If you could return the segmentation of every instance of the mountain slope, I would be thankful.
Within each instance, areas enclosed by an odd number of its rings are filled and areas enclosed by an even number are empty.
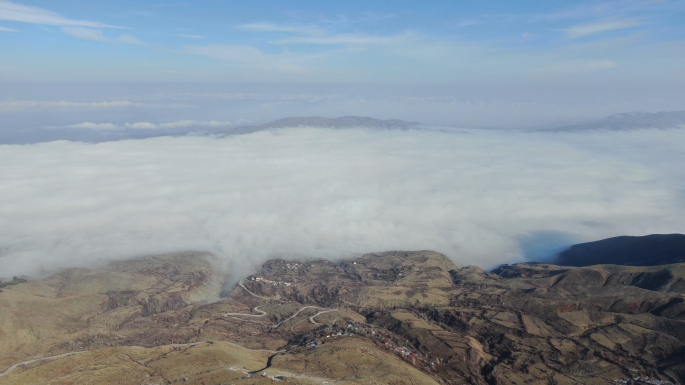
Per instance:
[[[178,383],[203,384],[331,383],[342,384],[515,384],[556,385],[625,383],[671,385],[685,381],[685,263],[651,267],[606,265],[579,267],[532,264],[504,265],[490,274],[477,267],[457,267],[443,254],[426,250],[376,253],[349,260],[269,261],[235,286],[229,297],[212,300],[207,284],[213,271],[207,255],[191,254],[152,257],[112,264],[103,270],[69,269],[42,280],[30,280],[5,287],[0,294],[0,339],[0,382],[11,384],[85,383],[158,384]]]
[[[615,114],[597,121],[554,128],[550,131],[578,131],[601,130],[612,130],[616,131],[623,130],[646,129],[653,128],[658,129],[681,128],[685,128],[685,111],[673,111],[671,112],[660,112],[656,113],[634,112]]]
[[[335,129],[354,128],[395,129],[408,129],[421,127],[421,123],[409,122],[395,119],[387,120],[383,120],[367,117],[345,116],[337,118],[307,117],[290,117],[259,125],[242,127],[233,129],[226,130],[225,134],[231,135],[240,134],[244,134],[277,128],[306,127],[329,128]]]
[[[639,266],[648,266],[670,264],[685,262],[685,235],[679,234],[654,234],[640,237],[624,236],[615,237],[602,240],[575,245],[560,253],[554,263],[566,266],[586,266],[602,264],[609,264]]]

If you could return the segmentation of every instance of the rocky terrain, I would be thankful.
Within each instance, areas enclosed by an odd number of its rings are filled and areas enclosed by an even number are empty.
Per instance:
[[[685,263],[644,267],[609,265],[574,267],[535,263],[502,266],[489,273],[475,267],[457,267],[444,255],[430,251],[400,251],[365,255],[357,259],[340,261],[271,261],[220,296],[224,275],[213,269],[211,255],[192,253],[158,256],[117,263],[97,270],[69,269],[46,278],[6,285],[0,295],[0,384],[68,384],[93,383],[147,384],[257,384],[279,382],[314,384],[613,384],[685,384]]]

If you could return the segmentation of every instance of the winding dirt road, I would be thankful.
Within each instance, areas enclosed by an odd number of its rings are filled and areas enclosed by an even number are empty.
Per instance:
[[[321,324],[315,321],[315,317],[316,317],[322,314],[332,312],[338,311],[338,309],[329,309],[321,311],[310,317],[309,316],[309,321],[313,324],[317,325],[321,325]]]
[[[296,317],[301,312],[304,310],[310,308],[323,310],[318,313],[308,318],[313,324],[318,324],[317,322],[313,320],[313,318],[321,314],[329,312],[338,311],[337,309],[333,309],[323,308],[315,306],[305,306],[299,309],[289,317],[288,318],[283,320],[273,327],[277,328],[284,323]]]
[[[259,306],[253,308],[253,311],[261,313],[262,314],[256,314],[236,313],[225,313],[224,315],[225,317],[232,316],[237,316],[256,317],[263,317],[267,315],[266,311],[259,310]]]
[[[56,359],[89,352],[90,351],[80,351],[76,352],[71,352],[53,356],[38,358],[23,362],[18,363],[11,366],[1,373],[0,372],[0,377],[6,376],[19,367],[23,365],[27,365],[39,361]],[[286,350],[253,349],[227,341],[220,341],[219,343],[227,344],[244,350],[272,353],[272,356],[286,352]],[[182,347],[191,347],[206,343],[208,342],[207,341],[197,342],[181,344],[175,344],[163,345],[161,346]],[[133,359],[130,355],[126,354],[131,360],[143,366],[148,366],[145,364],[137,360]],[[132,345],[134,346],[123,346],[121,347],[148,349],[148,348]]]
[[[15,364],[11,366],[1,373],[0,372],[0,377],[5,376],[14,370],[18,367],[22,365],[27,365],[36,362],[44,360],[49,360],[84,353],[88,351],[79,351],[77,352],[73,352],[52,356],[39,358],[19,363]]]
[[[243,283],[244,282],[244,278],[238,282],[238,285],[250,294],[258,298],[264,299],[267,300],[280,300],[280,296],[270,297],[266,297],[258,295],[249,290]]]

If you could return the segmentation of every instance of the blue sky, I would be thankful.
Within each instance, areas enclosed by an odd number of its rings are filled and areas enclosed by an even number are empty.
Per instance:
[[[414,2],[404,1],[184,1],[0,0],[0,132],[95,123],[98,127],[123,126],[137,122],[164,124],[177,121],[260,123],[286,116],[336,116],[357,115],[462,127],[530,128],[566,125],[630,111],[651,112],[685,110],[685,0],[561,1]]]
[[[618,87],[627,80],[648,86],[681,87],[685,82],[681,64],[685,61],[685,1],[601,1],[579,2],[557,1],[501,1],[479,2],[443,1],[356,1],[336,2],[304,1],[128,1],[106,2],[84,1],[0,1],[0,81],[128,81],[345,83],[503,85],[554,85],[603,84]]]

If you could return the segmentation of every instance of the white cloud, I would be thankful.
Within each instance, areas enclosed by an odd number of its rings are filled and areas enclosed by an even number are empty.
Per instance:
[[[180,34],[174,34],[174,36],[187,38],[194,39],[203,39],[206,37],[198,35]]]
[[[10,28],[0,26],[0,32],[18,32],[18,30]]]
[[[685,232],[685,150],[685,130],[652,130],[582,134],[532,134],[484,131],[457,132],[333,130],[299,128],[217,139],[202,137],[160,138],[91,144],[64,142],[0,147],[0,201],[13,203],[0,206],[0,272],[4,275],[45,272],[68,266],[88,266],[100,261],[184,250],[209,250],[239,275],[269,258],[341,258],[359,253],[389,250],[434,249],[445,253],[458,264],[488,267],[520,257],[520,241],[540,231],[557,231],[583,241],[624,234]]]
[[[283,44],[302,44],[325,45],[404,45],[416,41],[418,37],[414,34],[408,33],[388,36],[378,35],[356,34],[335,34],[320,36],[298,36],[285,38],[274,41],[274,43]]]
[[[80,39],[98,41],[109,42],[112,40],[105,36],[101,30],[97,30],[85,28],[75,27],[64,27],[63,30],[66,34]]]
[[[0,20],[5,20],[35,24],[59,26],[76,26],[96,28],[121,28],[97,22],[69,19],[58,14],[41,8],[23,5],[4,0],[0,0]]]
[[[63,27],[63,31],[69,35],[80,39],[113,43],[114,42],[136,45],[145,45],[145,43],[134,37],[129,35],[122,35],[116,39],[112,39],[105,36],[101,30],[97,30],[85,28],[75,27]]]
[[[315,26],[304,26],[286,25],[282,25],[271,23],[252,23],[246,24],[237,27],[238,29],[255,32],[278,32],[293,33],[313,35],[321,34],[325,34],[325,31]]]
[[[73,125],[65,126],[65,128],[87,129],[96,130],[116,130],[120,128],[111,123],[100,123],[86,122],[81,123]]]
[[[416,40],[417,36],[411,33],[407,33],[395,35],[373,35],[356,33],[346,34],[335,34],[315,26],[300,26],[282,25],[271,23],[254,23],[242,25],[236,28],[254,32],[280,32],[295,35],[276,40],[271,43],[278,44],[301,44],[324,45],[391,45],[404,44]]]
[[[177,128],[200,127],[227,127],[232,125],[232,122],[212,121],[206,121],[184,120],[179,121],[166,123],[155,124],[148,122],[125,123],[124,127],[128,129],[170,129]]]
[[[599,33],[618,30],[636,27],[642,24],[640,21],[633,19],[629,19],[625,20],[610,20],[597,23],[585,24],[577,25],[563,30],[572,38],[579,38],[588,36]]]
[[[234,125],[230,122],[224,121],[206,121],[184,120],[180,121],[165,123],[155,125],[159,128],[172,128],[197,127],[226,127]]]
[[[116,40],[116,42],[125,43],[123,44],[141,45],[145,45],[147,44],[143,42],[136,38],[136,37],[128,35],[121,35],[123,36],[119,36]]]
[[[139,105],[139,103],[134,103],[130,101],[115,101],[93,102],[54,101],[37,101],[25,100],[23,101],[16,101],[0,102],[0,111],[5,110],[13,110],[31,108],[67,108],[71,107],[78,108],[115,108],[126,107],[135,105]]]
[[[136,122],[132,123],[126,123],[122,125],[118,125],[113,123],[101,123],[85,122],[73,125],[62,126],[65,128],[75,128],[99,130],[115,130],[122,129],[145,130],[170,129],[179,128],[202,127],[228,127],[234,125],[230,122],[222,121],[207,121],[185,120],[181,120],[179,121],[164,123]]]
[[[147,122],[137,122],[132,124],[126,123],[125,126],[126,128],[133,129],[156,129],[159,127],[155,124],[154,124]]]
[[[109,25],[97,22],[68,19],[58,14],[41,8],[17,4],[9,1],[0,0],[0,20],[7,20],[11,21],[45,25],[61,26],[63,31],[70,36],[86,40],[106,42],[117,42],[126,44],[145,45],[141,40],[129,35],[122,35],[116,39],[112,39],[105,36],[102,30],[92,28],[122,28],[115,26]],[[0,31],[16,32],[16,30],[0,27]]]

